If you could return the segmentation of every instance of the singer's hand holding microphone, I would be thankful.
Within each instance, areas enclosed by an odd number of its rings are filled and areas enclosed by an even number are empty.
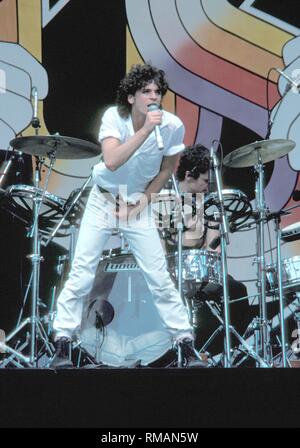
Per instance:
[[[163,140],[160,131],[160,125],[162,121],[162,112],[159,108],[159,107],[156,103],[152,103],[147,106],[148,110],[145,123],[144,126],[150,130],[151,133],[154,128],[157,144],[159,149],[162,150],[164,147]]]

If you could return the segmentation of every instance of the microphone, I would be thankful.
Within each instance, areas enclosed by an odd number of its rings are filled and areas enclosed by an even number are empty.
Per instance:
[[[297,92],[298,93],[299,93],[300,85],[300,83],[295,82],[291,77],[287,75],[281,70],[277,68],[275,68],[276,71],[285,78],[288,82],[285,89],[283,93],[283,96],[289,92],[293,87],[296,88]]]
[[[160,132],[160,128],[159,125],[155,125],[155,129],[154,127],[156,139],[159,150],[163,150],[164,149],[164,145],[162,137]],[[159,107],[156,103],[152,103],[147,106],[149,112],[150,111],[154,111],[159,109]]]
[[[217,237],[215,237],[211,242],[209,246],[212,250],[214,250],[220,245],[221,241],[221,237],[219,236]]]
[[[32,127],[36,129],[40,127],[40,122],[38,116],[38,92],[36,87],[33,87],[32,90],[33,109],[33,117],[31,122],[32,126]]]
[[[221,243],[221,237],[220,235],[212,239],[211,244],[210,242],[209,247],[213,250],[215,250]],[[229,231],[232,233],[236,231],[237,229],[236,225],[232,222],[230,223],[229,224]],[[299,198],[300,200],[300,197]]]
[[[209,177],[208,190],[210,193],[215,191],[215,179],[214,164],[214,160],[213,155],[214,157],[214,151],[213,142],[210,149],[210,156],[209,173]]]

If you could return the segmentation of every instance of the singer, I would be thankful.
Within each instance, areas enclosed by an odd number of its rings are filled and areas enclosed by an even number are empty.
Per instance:
[[[94,185],[90,194],[82,221],[73,263],[69,277],[58,299],[54,328],[56,332],[56,352],[51,365],[52,368],[71,367],[72,363],[67,356],[71,340],[80,328],[83,299],[91,290],[99,261],[104,247],[117,223],[119,229],[124,234],[143,273],[157,309],[174,342],[175,349],[180,349],[184,359],[184,366],[200,367],[204,366],[200,356],[196,356],[192,346],[194,337],[185,307],[169,275],[160,239],[154,222],[149,227],[148,212],[152,195],[159,192],[174,171],[179,154],[183,149],[184,126],[178,117],[161,109],[161,101],[168,88],[164,72],[148,64],[134,65],[122,81],[117,92],[117,105],[108,109],[103,116],[99,137],[102,147],[103,161],[95,166],[93,172]],[[164,145],[164,149],[159,151],[155,133],[155,126],[159,126]],[[149,108],[150,103],[158,106]],[[135,219],[138,214],[139,220]]]

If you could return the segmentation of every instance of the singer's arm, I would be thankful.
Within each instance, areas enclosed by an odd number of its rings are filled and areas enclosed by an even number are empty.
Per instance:
[[[106,166],[109,170],[114,171],[124,164],[136,151],[144,142],[153,130],[155,126],[161,124],[161,112],[159,111],[150,111],[146,114],[144,122],[128,140],[121,144],[119,139],[112,137],[108,137],[102,140],[102,150],[104,162]]]

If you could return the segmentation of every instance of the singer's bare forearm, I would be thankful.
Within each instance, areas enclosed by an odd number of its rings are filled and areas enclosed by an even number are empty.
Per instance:
[[[144,142],[154,129],[157,126],[161,124],[162,112],[158,110],[149,111],[143,119],[141,123],[133,119],[133,126],[136,131],[126,142],[122,143],[116,138],[113,137],[109,137],[102,140],[102,149],[104,162],[107,168],[113,171],[117,169],[127,161]]]
[[[118,139],[112,137],[108,137],[102,141],[102,150],[104,162],[107,168],[112,171],[116,170],[129,160],[130,158],[136,151],[144,142],[147,138],[149,134],[143,128],[138,131],[123,144],[122,145]]]

